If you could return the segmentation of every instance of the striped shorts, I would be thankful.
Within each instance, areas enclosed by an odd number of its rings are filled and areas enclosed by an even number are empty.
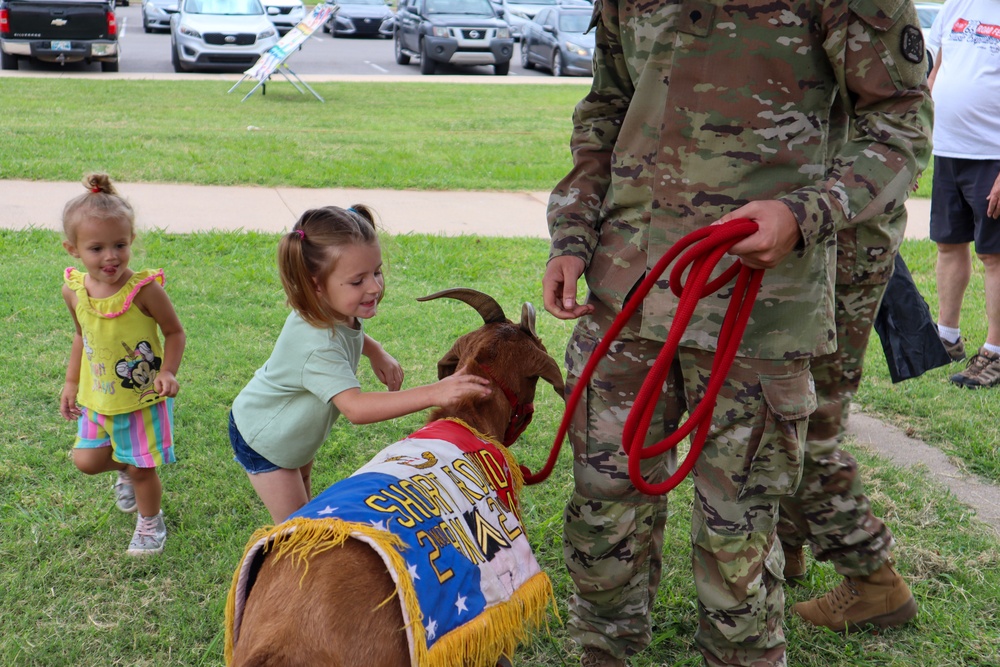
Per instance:
[[[175,461],[173,446],[173,398],[168,398],[163,401],[130,413],[111,415],[100,414],[81,406],[82,413],[78,420],[78,430],[74,448],[88,448],[113,447],[112,458],[116,461],[140,468],[153,468]]]

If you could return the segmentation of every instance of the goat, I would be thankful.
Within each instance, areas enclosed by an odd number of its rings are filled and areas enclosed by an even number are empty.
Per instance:
[[[246,556],[234,576],[227,607],[226,658],[232,667],[296,666],[365,667],[483,667],[506,664],[516,645],[543,619],[552,599],[551,582],[538,566],[521,528],[517,496],[523,481],[518,466],[506,450],[530,423],[537,380],[543,378],[563,397],[564,385],[560,369],[535,332],[535,312],[530,303],[523,304],[520,325],[510,322],[494,298],[469,289],[448,289],[417,300],[453,297],[474,307],[485,320],[482,327],[460,337],[438,363],[439,378],[462,368],[490,379],[495,388],[488,397],[467,399],[452,409],[433,409],[424,428],[383,451],[356,474],[333,485],[279,526],[258,530],[248,543]],[[435,619],[427,618],[413,597],[417,568],[409,560],[432,567],[423,574],[450,587],[472,577],[483,590],[504,591],[501,603],[481,608],[480,615],[435,639]],[[385,524],[416,524],[423,536],[407,546],[377,523],[323,519],[319,527],[304,515],[322,516],[349,486],[378,476],[370,471],[406,464],[410,477],[391,484],[382,480],[364,490],[368,498],[340,511],[384,512]],[[448,513],[462,496],[477,503],[471,511]],[[397,455],[396,445],[416,442],[420,455]],[[445,463],[443,475],[424,472],[433,459]],[[462,447],[434,439],[446,432],[462,440]],[[469,438],[487,449],[469,454]],[[459,615],[467,599],[459,594],[455,599]]]

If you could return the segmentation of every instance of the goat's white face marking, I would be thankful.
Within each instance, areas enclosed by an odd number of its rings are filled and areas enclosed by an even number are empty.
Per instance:
[[[343,248],[334,269],[323,283],[318,286],[319,292],[330,308],[353,325],[355,318],[369,319],[377,313],[378,300],[384,289],[384,281],[382,271],[382,259],[380,245],[376,244],[356,244]]]

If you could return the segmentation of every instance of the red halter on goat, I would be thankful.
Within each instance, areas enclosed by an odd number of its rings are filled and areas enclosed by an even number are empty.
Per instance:
[[[683,237],[657,262],[615,320],[590,357],[566,405],[565,413],[546,464],[538,473],[531,473],[525,466],[521,466],[526,485],[541,482],[550,475],[570,421],[585,388],[597,365],[653,286],[674,259],[691,246],[672,269],[669,278],[670,289],[679,299],[676,313],[666,341],[638,394],[623,429],[623,446],[628,456],[629,476],[638,491],[650,495],[662,495],[675,488],[693,468],[706,440],[718,394],[736,355],[763,277],[763,270],[750,269],[737,261],[714,280],[708,282],[713,269],[733,245],[757,231],[757,224],[747,219],[737,219],[725,224],[702,228]],[[718,349],[705,395],[684,424],[666,438],[648,447],[644,447],[644,437],[652,420],[657,399],[678,348],[680,340],[693,314],[699,299],[715,292],[737,275],[736,285],[719,334]],[[659,455],[675,447],[696,428],[698,429],[691,443],[690,450],[679,468],[662,484],[652,484],[641,477],[641,460]],[[684,270],[690,266],[687,282],[682,281]]]
[[[504,394],[511,406],[512,411],[509,423],[503,438],[503,444],[508,447],[512,445],[532,421],[534,409],[533,403],[522,404],[512,390],[495,377],[488,366],[482,364],[481,367],[488,377]]]

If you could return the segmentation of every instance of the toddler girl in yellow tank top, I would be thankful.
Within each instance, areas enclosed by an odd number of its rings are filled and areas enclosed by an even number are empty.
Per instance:
[[[116,191],[106,174],[92,174],[83,179],[88,192],[68,202],[63,211],[66,250],[83,264],[84,272],[72,267],[65,269],[62,293],[76,326],[59,412],[68,420],[77,419],[78,429],[72,456],[76,467],[86,474],[116,472],[115,492],[118,509],[129,513],[138,511],[137,524],[127,552],[131,555],[162,553],[167,532],[161,508],[162,487],[155,468],[174,461],[172,403],[178,391],[176,376],[185,345],[185,333],[164,288],[164,273],[159,269],[136,272],[129,268],[134,233],[134,211]]]

